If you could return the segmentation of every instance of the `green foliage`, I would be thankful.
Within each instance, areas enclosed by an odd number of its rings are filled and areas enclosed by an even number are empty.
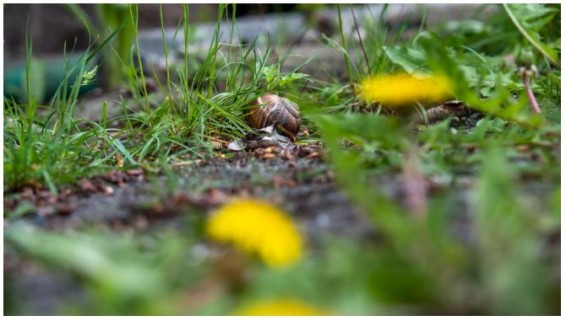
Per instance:
[[[263,67],[257,63],[256,69],[260,71],[258,79],[258,85],[266,89],[267,92],[276,91],[282,91],[289,90],[291,85],[296,81],[305,80],[308,78],[308,74],[298,73],[291,73],[285,74],[281,73],[280,68],[280,64],[275,64]]]
[[[517,72],[521,58],[519,53],[529,49],[529,44],[513,41],[521,32],[530,37],[529,42],[548,58],[553,56],[552,50],[537,43],[543,37],[533,32],[545,33],[545,42],[555,45],[558,35],[548,32],[556,21],[551,21],[556,9],[549,6],[522,7],[518,4],[515,9],[525,11],[525,21],[535,22],[535,16],[542,19],[527,32],[503,21],[493,24],[476,21],[460,21],[446,24],[438,33],[430,30],[418,33],[412,41],[397,45],[383,45],[382,51],[374,50],[374,56],[386,56],[391,67],[381,65],[377,73],[401,71],[409,73],[431,73],[445,75],[453,80],[455,97],[489,116],[465,132],[449,127],[450,119],[425,128],[414,138],[406,127],[377,115],[315,115],[310,117],[319,128],[338,180],[350,197],[365,210],[378,231],[386,236],[385,244],[372,251],[366,251],[364,255],[395,255],[401,259],[395,263],[398,267],[407,266],[418,273],[428,288],[427,297],[430,301],[420,299],[419,304],[436,307],[435,313],[467,314],[552,314],[557,312],[557,302],[545,300],[557,290],[550,276],[542,279],[532,275],[550,275],[554,268],[540,256],[540,249],[545,247],[544,231],[556,229],[559,224],[551,219],[552,211],[549,199],[520,192],[515,188],[522,175],[542,178],[554,187],[558,185],[559,158],[544,147],[537,151],[544,161],[537,164],[511,163],[510,159],[518,156],[514,146],[555,145],[558,130],[547,123],[557,121],[559,93],[555,75],[560,73],[534,54],[530,63],[544,69],[544,75],[532,82],[533,89],[545,107],[544,117],[533,115],[528,106],[523,84]],[[428,180],[439,179],[453,186],[460,173],[481,173],[475,181],[471,234],[471,241],[464,242],[449,223],[455,215],[450,203],[458,198],[458,193],[445,191],[438,195],[427,195],[426,222],[414,217],[395,200],[390,198],[379,176],[385,173],[405,171],[410,153],[417,153],[422,175]],[[507,55],[516,56],[517,63],[510,61]],[[470,156],[469,147],[477,151]],[[401,288],[397,284],[387,291]]]
[[[45,262],[50,265],[63,269],[84,282],[89,293],[94,299],[94,304],[86,307],[87,310],[73,312],[83,314],[154,315],[171,314],[174,306],[166,303],[174,291],[193,282],[200,271],[194,269],[190,275],[178,264],[187,246],[192,245],[188,240],[170,235],[149,237],[139,240],[130,235],[117,235],[109,233],[95,234],[89,232],[60,234],[39,231],[26,225],[12,227],[5,235],[5,239],[8,243]]]
[[[106,39],[113,39],[112,43],[109,47],[104,47],[103,54],[103,66],[105,74],[105,79],[102,83],[107,88],[114,88],[122,84],[126,79],[123,68],[124,62],[130,61],[131,51],[131,44],[137,36],[137,30],[132,24],[130,20],[130,5],[126,4],[97,4],[97,10],[98,22],[93,21],[78,4],[67,4],[68,10],[85,26],[91,37],[91,40],[100,44]],[[113,38],[110,35],[117,32],[117,36]]]
[[[107,156],[105,146],[98,146],[97,138],[104,138],[108,133],[95,130],[78,131],[79,120],[74,119],[74,113],[80,91],[94,76],[97,68],[91,69],[91,63],[95,56],[112,38],[116,33],[114,32],[96,48],[92,50],[88,50],[77,59],[68,59],[65,53],[63,78],[49,104],[49,113],[47,117],[39,117],[37,110],[37,90],[31,87],[34,78],[31,39],[27,37],[26,50],[26,74],[28,105],[24,109],[13,100],[5,98],[4,125],[4,185],[6,189],[19,188],[34,181],[45,183],[54,194],[58,193],[55,183],[64,182],[71,182],[88,173],[102,170],[107,167],[96,164],[92,161]]]
[[[506,12],[517,28],[521,33],[529,42],[533,46],[548,59],[553,65],[559,66],[559,60],[558,55],[553,46],[559,42],[548,44],[543,42],[554,39],[543,39],[549,36],[548,32],[544,32],[550,23],[548,30],[556,30],[559,24],[557,14],[559,15],[560,10],[557,6],[538,4],[502,4]],[[553,37],[559,37],[559,34]]]
[[[553,314],[557,307],[544,301],[553,289],[550,279],[541,280],[540,275],[549,275],[551,269],[539,256],[538,251],[546,239],[539,234],[545,229],[541,221],[547,221],[548,210],[533,207],[534,197],[518,193],[515,188],[519,166],[509,166],[505,159],[511,150],[505,148],[495,151],[494,146],[505,146],[513,141],[536,140],[536,133],[511,132],[503,123],[486,120],[466,136],[446,134],[446,123],[427,129],[422,138],[431,152],[421,149],[420,158],[426,176],[438,175],[438,170],[434,168],[446,160],[445,168],[458,171],[458,166],[475,168],[482,167],[476,183],[471,229],[473,238],[471,245],[462,244],[458,235],[454,235],[448,222],[455,213],[447,212],[454,193],[443,192],[442,198],[430,196],[425,221],[413,216],[387,196],[386,188],[379,184],[378,170],[388,166],[401,169],[403,162],[384,164],[384,155],[398,154],[397,159],[404,159],[411,145],[410,135],[399,125],[387,118],[373,115],[326,116],[311,117],[320,129],[339,181],[353,200],[364,208],[378,231],[386,236],[386,241],[374,250],[365,252],[390,259],[393,254],[401,260],[395,265],[410,267],[406,273],[418,273],[430,291],[426,297],[445,313],[516,314]],[[475,144],[486,154],[470,157],[458,151],[465,142]],[[477,298],[461,298],[462,293],[476,293]],[[390,280],[391,276],[379,275],[376,280]],[[406,291],[416,291],[419,287],[415,285]],[[417,302],[426,305],[428,301],[421,298]],[[390,291],[400,288],[397,283]],[[541,170],[558,164],[546,165]],[[537,271],[537,277],[533,277],[532,271]],[[553,173],[554,184],[558,184]],[[448,175],[456,174],[447,170]],[[475,270],[478,274],[468,274]]]
[[[539,234],[539,225],[535,222],[540,219],[525,196],[520,197],[515,190],[511,171],[500,151],[492,147],[485,152],[484,163],[477,187],[477,217],[475,221],[479,247],[478,252],[481,262],[480,271],[487,296],[497,298],[490,303],[495,314],[545,314],[549,312],[545,302],[545,293],[550,287],[550,279],[537,277],[541,275],[548,275],[550,269],[539,259],[539,250],[543,245],[544,240]]]

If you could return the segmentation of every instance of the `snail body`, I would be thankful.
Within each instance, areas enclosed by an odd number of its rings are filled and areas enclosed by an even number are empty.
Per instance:
[[[272,94],[268,94],[261,96],[251,102],[251,107],[247,119],[251,126],[257,129],[264,128],[273,125],[275,129],[292,140],[294,141],[296,135],[300,128],[300,118],[298,105],[288,99]]]

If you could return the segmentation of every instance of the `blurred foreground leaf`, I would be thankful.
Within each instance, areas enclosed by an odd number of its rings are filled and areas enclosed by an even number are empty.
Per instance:
[[[132,237],[122,237],[110,234],[100,235],[85,233],[53,233],[40,231],[27,225],[18,225],[5,231],[5,243],[15,246],[33,257],[52,266],[63,268],[82,279],[89,285],[88,289],[97,298],[91,312],[106,314],[161,314],[166,312],[159,303],[168,293],[171,289],[172,284],[170,279],[175,271],[171,266],[160,264],[159,255],[149,255],[135,243]],[[170,243],[164,247],[165,251],[178,251],[182,248]],[[183,284],[179,280],[175,280],[175,284]]]
[[[495,314],[529,315],[538,314],[552,314],[555,308],[547,300],[549,293],[552,289],[551,276],[552,266],[544,262],[540,256],[544,246],[545,238],[540,236],[540,220],[550,213],[534,213],[524,197],[520,197],[516,191],[511,169],[506,162],[502,152],[492,147],[485,154],[481,174],[476,188],[477,198],[477,211],[475,221],[475,228],[478,238],[482,280],[486,298]]]

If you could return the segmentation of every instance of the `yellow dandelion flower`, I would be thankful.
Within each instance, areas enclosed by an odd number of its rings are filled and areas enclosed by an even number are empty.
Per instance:
[[[263,262],[272,267],[279,267],[288,265],[298,260],[302,256],[303,241],[302,236],[288,216],[283,212],[270,204],[260,200],[248,199],[241,199],[230,202],[219,209],[207,223],[206,232],[215,241],[232,243],[239,249],[250,254],[257,254]]]
[[[391,75],[385,75],[367,78],[360,83],[359,94],[366,100],[370,102],[378,102],[390,106],[402,106],[417,102],[426,103],[440,102],[445,99],[451,97],[452,84],[448,78],[441,76],[432,76],[401,74],[395,74]]]
[[[297,300],[278,299],[278,300],[269,301],[252,304],[235,311],[234,315],[243,316],[317,316],[328,315],[327,312],[311,306]]]

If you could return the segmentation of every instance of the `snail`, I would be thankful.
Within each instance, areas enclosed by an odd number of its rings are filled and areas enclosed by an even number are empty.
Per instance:
[[[247,119],[251,126],[257,129],[264,128],[273,125],[275,129],[295,142],[295,136],[299,130],[301,121],[300,118],[298,105],[288,99],[272,94],[267,94],[257,98],[251,102],[250,112],[247,117]]]

